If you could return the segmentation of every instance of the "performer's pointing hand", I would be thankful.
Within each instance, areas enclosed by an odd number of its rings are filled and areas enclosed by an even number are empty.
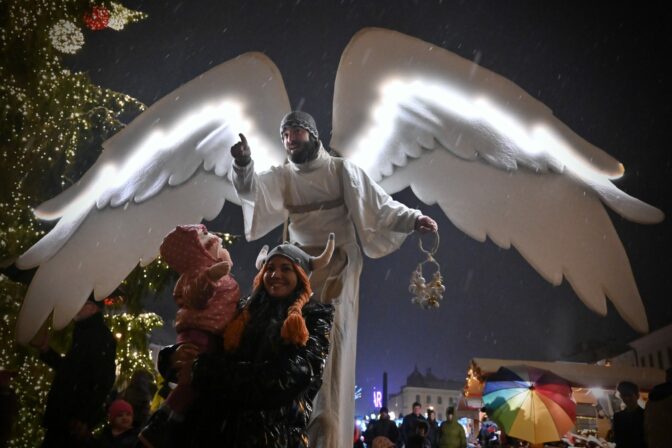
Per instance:
[[[250,163],[251,159],[251,151],[245,136],[241,132],[239,135],[240,141],[235,144],[231,147],[231,154],[235,161],[238,166],[245,166]]]

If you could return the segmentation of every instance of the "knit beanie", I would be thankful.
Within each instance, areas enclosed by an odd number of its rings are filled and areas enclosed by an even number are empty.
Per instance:
[[[285,115],[281,121],[280,130],[281,136],[286,127],[296,127],[304,129],[313,136],[315,140],[319,140],[319,135],[314,118],[308,113],[301,111],[294,111]]]
[[[108,409],[108,417],[109,421],[112,421],[122,413],[127,412],[133,415],[133,409],[131,405],[126,401],[122,399],[114,400],[110,405]]]

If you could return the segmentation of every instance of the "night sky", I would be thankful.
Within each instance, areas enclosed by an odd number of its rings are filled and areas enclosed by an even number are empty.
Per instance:
[[[668,121],[672,117],[668,67],[670,15],[652,7],[640,8],[559,2],[413,1],[186,1],[124,1],[125,6],[149,13],[149,18],[121,31],[87,32],[85,48],[65,61],[71,68],[86,71],[97,84],[132,95],[148,105],[212,67],[247,51],[263,51],[280,68],[293,108],[301,107],[315,116],[324,143],[329,141],[334,80],[341,52],[355,32],[366,26],[385,27],[415,36],[468,58],[510,79],[545,104],[574,131],[624,163],[627,174],[616,184],[627,192],[669,213],[672,208],[668,176],[672,173]],[[438,256],[447,290],[439,310],[427,311],[411,304],[407,290],[410,274],[422,257],[417,248],[417,236],[410,237],[399,252],[379,260],[366,260],[362,278],[356,383],[363,388],[363,398],[358,401],[358,411],[370,411],[372,387],[382,388],[382,371],[389,372],[389,392],[396,393],[415,366],[445,379],[463,379],[470,357],[483,357],[548,360],[590,355],[596,347],[617,347],[637,337],[611,306],[605,318],[588,310],[565,283],[555,288],[546,282],[514,250],[501,250],[492,243],[476,242],[454,227],[437,207],[424,205],[408,190],[394,197],[438,220],[442,242]],[[670,220],[651,226],[636,225],[610,213],[631,261],[652,331],[672,322],[672,289]],[[245,292],[254,273],[253,261],[262,244],[279,242],[279,230],[260,242],[238,243],[231,249],[236,276]],[[235,233],[242,233],[241,208],[228,204],[210,228]],[[161,310],[170,321],[172,301],[169,294],[147,306]]]

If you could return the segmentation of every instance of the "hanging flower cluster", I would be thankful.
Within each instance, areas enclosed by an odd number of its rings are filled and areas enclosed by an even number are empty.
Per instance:
[[[54,48],[63,53],[72,54],[76,53],[84,44],[84,35],[76,24],[66,19],[61,19],[53,25],[49,31],[49,38]]]

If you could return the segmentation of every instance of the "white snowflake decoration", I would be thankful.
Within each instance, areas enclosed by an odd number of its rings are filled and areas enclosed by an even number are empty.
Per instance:
[[[73,54],[83,47],[85,37],[77,25],[70,21],[62,19],[51,27],[49,33],[49,37],[54,48],[64,53]]]

